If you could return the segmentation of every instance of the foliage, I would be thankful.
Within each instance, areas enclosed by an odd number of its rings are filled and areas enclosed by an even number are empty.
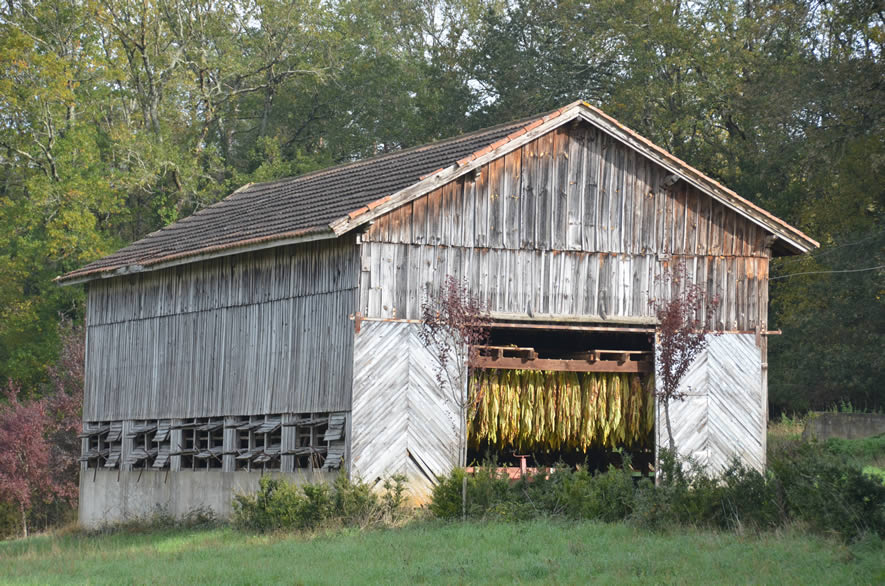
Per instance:
[[[133,516],[121,521],[106,523],[94,528],[86,529],[75,526],[73,530],[61,530],[67,532],[84,535],[102,535],[125,534],[131,535],[146,534],[169,531],[204,530],[218,527],[222,524],[211,507],[199,506],[189,510],[183,515],[177,516],[170,513],[168,509],[162,506],[158,506],[147,514]]]
[[[844,455],[830,451],[827,447],[814,443],[797,442],[782,445],[779,450],[770,456],[769,467],[777,481],[785,514],[808,524],[812,529],[822,532],[834,532],[847,537],[853,537],[869,531],[885,537],[885,486],[862,471],[861,467],[845,460]]]
[[[467,475],[466,512],[469,518],[515,520],[551,516],[612,522],[625,521],[654,530],[668,530],[678,527],[699,527],[735,531],[763,531],[800,523],[816,532],[835,535],[846,540],[854,540],[869,534],[885,536],[885,486],[862,471],[860,466],[850,463],[819,446],[796,443],[772,456],[769,468],[765,474],[744,466],[736,460],[720,474],[713,475],[693,461],[680,461],[671,450],[661,449],[660,485],[654,486],[647,478],[637,482],[631,475],[629,465],[594,474],[584,469],[571,470],[562,466],[551,472],[541,471],[513,483],[491,462],[487,462],[472,475]],[[434,490],[430,510],[435,516],[446,519],[460,518],[462,511],[461,489],[465,471],[456,468],[451,474],[442,478]]]
[[[676,449],[669,414],[670,402],[682,400],[686,392],[679,388],[692,363],[708,346],[707,336],[715,327],[712,321],[719,303],[719,298],[706,290],[703,285],[692,282],[684,264],[679,262],[675,267],[664,272],[660,280],[663,296],[649,300],[659,324],[655,358],[657,381],[656,395],[663,405],[670,451]]]
[[[637,492],[628,463],[620,469],[611,466],[603,473],[592,474],[585,467],[570,474],[563,475],[555,493],[562,506],[564,515],[576,519],[595,519],[607,522],[614,522],[629,518],[633,511]]]
[[[885,342],[883,328],[873,325],[885,323],[885,298],[883,294],[883,270],[852,273],[809,274],[779,279],[789,274],[871,267],[885,265],[885,233],[880,224],[873,232],[863,231],[839,236],[831,244],[804,261],[786,260],[773,266],[772,309],[779,317],[778,327],[784,327],[785,335],[770,338],[771,390],[770,397],[772,411],[822,409],[841,403],[859,410],[874,410],[885,406],[880,382],[885,376],[885,361],[880,350]],[[881,173],[880,181],[885,181],[885,173]]]
[[[661,464],[661,483],[654,489],[643,491],[637,499],[634,521],[641,526],[658,529],[681,525],[707,526],[713,528],[733,530],[751,529],[758,530],[780,526],[785,520],[778,505],[776,486],[764,475],[735,461],[720,476],[712,476],[694,462],[677,460],[674,452],[665,449],[660,452]]]
[[[10,382],[7,391],[7,402],[0,414],[0,493],[5,501],[15,504],[20,514],[22,535],[28,536],[28,514],[37,502],[53,500],[57,498],[70,500],[76,496],[76,484],[62,474],[55,474],[50,467],[56,459],[51,457],[52,449],[46,433],[53,428],[46,400],[34,400],[27,402],[19,402],[20,389]]]
[[[360,481],[350,481],[342,470],[332,486],[324,483],[311,483],[295,484],[283,477],[266,475],[260,478],[258,492],[250,494],[234,494],[232,523],[243,530],[262,532],[304,530],[330,523],[362,527],[399,520],[402,513],[404,498],[405,477],[397,475],[387,479],[384,484],[384,492],[380,496],[368,485]]]
[[[50,370],[51,394],[45,398],[21,400],[21,387],[9,381],[7,391],[6,403],[0,403],[0,501],[16,506],[20,530],[27,536],[29,523],[35,522],[44,527],[69,517],[68,507],[77,502],[80,442],[77,436],[81,429],[80,415],[82,402],[85,343],[82,328],[75,327],[68,321],[63,321],[59,328],[63,344],[61,358]]]
[[[823,448],[827,452],[840,459],[852,462],[858,465],[872,464],[885,465],[885,433],[871,437],[851,440],[838,438],[830,438],[824,442]]]
[[[427,296],[422,302],[422,314],[419,338],[437,362],[436,380],[441,392],[459,409],[459,428],[455,430],[459,438],[458,462],[462,464],[466,462],[465,426],[468,413],[468,404],[471,400],[467,388],[470,377],[472,359],[476,357],[479,345],[485,344],[489,334],[490,319],[485,304],[468,290],[466,278],[463,282],[450,275],[446,275],[441,290],[437,293],[427,292]],[[474,396],[473,401],[479,400]]]
[[[576,519],[594,519],[604,521],[625,520],[632,511],[635,488],[628,468],[618,469],[612,467],[604,472],[593,474],[584,469],[573,471],[560,466],[551,472],[540,471],[513,482],[489,460],[467,476],[462,468],[457,468],[450,474],[441,478],[434,489],[430,509],[435,516],[446,519],[460,518],[462,514],[462,481],[467,478],[466,511],[468,518],[516,520],[552,515]]]

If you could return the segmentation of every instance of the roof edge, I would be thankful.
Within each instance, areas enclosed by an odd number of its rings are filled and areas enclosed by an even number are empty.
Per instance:
[[[749,201],[643,136],[628,128],[601,110],[586,102],[582,102],[585,112],[582,118],[623,142],[672,172],[684,180],[748,219],[765,228],[793,247],[799,253],[806,253],[820,246],[818,242],[790,224],[761,207]]]
[[[548,114],[530,121],[526,126],[495,142],[461,159],[448,167],[439,169],[423,177],[416,183],[393,194],[385,196],[330,222],[329,227],[338,235],[344,234],[421,196],[472,171],[476,168],[509,152],[578,117],[580,113],[581,101],[576,101]]]
[[[54,278],[56,285],[65,286],[78,284],[101,279],[159,270],[183,264],[188,264],[238,254],[248,253],[275,247],[327,239],[334,239],[338,237],[328,226],[316,226],[280,234],[244,240],[233,243],[210,246],[190,251],[168,255],[137,264],[121,264],[87,270],[76,270]]]
[[[819,243],[788,223],[739,195],[646,138],[631,130],[601,110],[585,101],[577,101],[529,122],[526,126],[502,139],[479,150],[449,166],[422,177],[418,182],[396,193],[382,197],[331,222],[328,226],[339,235],[355,229],[362,225],[442,186],[572,120],[579,118],[595,126],[655,162],[732,210],[775,235],[795,253],[806,253],[819,247]]]

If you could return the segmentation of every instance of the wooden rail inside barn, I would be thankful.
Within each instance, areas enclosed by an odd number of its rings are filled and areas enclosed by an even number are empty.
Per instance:
[[[471,360],[471,367],[485,369],[514,369],[548,371],[586,372],[639,373],[647,373],[653,371],[652,353],[648,351],[598,350],[572,353],[563,358],[539,358],[534,348],[506,346],[483,346],[477,348],[478,352]]]

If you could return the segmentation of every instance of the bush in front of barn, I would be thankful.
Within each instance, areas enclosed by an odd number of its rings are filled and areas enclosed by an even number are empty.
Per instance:
[[[463,469],[456,469],[450,474],[441,478],[433,491],[430,509],[435,516],[446,519],[458,518],[520,520],[544,516],[559,516],[576,519],[597,519],[607,521],[616,521],[628,517],[632,511],[637,489],[629,473],[613,467],[606,472],[594,474],[584,469],[572,471],[564,467],[558,467],[550,472],[530,474],[517,481],[513,482],[490,461],[476,468],[473,474],[467,475]],[[466,477],[466,500],[463,499],[462,489]]]
[[[655,487],[647,478],[636,482],[625,468],[592,473],[585,469],[571,470],[561,466],[552,472],[533,474],[513,483],[489,461],[469,476],[460,468],[442,478],[434,490],[430,510],[438,517],[446,519],[468,518],[517,520],[546,516],[596,520],[608,522],[625,521],[656,530],[685,526],[742,531],[759,531],[797,524],[819,533],[835,535],[850,540],[871,532],[885,538],[885,487],[852,464],[836,457],[823,445],[797,445],[770,455],[768,469],[764,475],[735,461],[720,475],[711,475],[702,467],[691,461],[680,461],[664,449],[661,453],[660,483]],[[462,505],[462,486],[466,477],[466,498]]]
[[[250,531],[265,532],[312,529],[324,525],[353,526],[363,527],[397,521],[401,517],[405,498],[405,477],[398,475],[385,480],[382,493],[378,494],[371,486],[358,480],[350,480],[343,471],[332,485],[324,483],[310,483],[296,484],[282,477],[264,476],[259,480],[259,490],[254,493],[239,493],[234,496],[232,521],[235,527]]]
[[[698,526],[717,529],[732,530],[752,529],[757,530],[769,529],[781,525],[784,521],[778,501],[777,485],[770,478],[751,468],[746,467],[736,460],[720,475],[709,475],[703,467],[692,461],[680,461],[668,450],[660,450],[660,482],[658,486],[649,485],[639,492],[631,520],[638,525],[653,529],[664,529],[674,526]]]
[[[785,515],[806,524],[813,530],[823,533],[836,533],[843,536],[854,537],[866,532],[873,532],[885,538],[885,486],[880,479],[864,474],[858,465],[830,442],[822,444],[815,443],[791,442],[781,446],[769,458],[769,468],[777,484]]]

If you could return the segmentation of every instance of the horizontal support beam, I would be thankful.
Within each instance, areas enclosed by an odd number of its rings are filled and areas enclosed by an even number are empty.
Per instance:
[[[515,323],[493,322],[490,326],[491,329],[522,329],[553,330],[599,332],[638,333],[655,333],[655,327],[628,327],[606,326],[575,325],[557,324],[521,323]]]
[[[524,359],[516,357],[505,357],[497,358],[489,356],[479,356],[470,361],[473,368],[488,369],[514,369],[548,371],[585,372],[640,373],[652,372],[653,366],[650,361],[629,361],[620,362],[613,360],[600,360],[593,362],[582,360],[552,359]]]

